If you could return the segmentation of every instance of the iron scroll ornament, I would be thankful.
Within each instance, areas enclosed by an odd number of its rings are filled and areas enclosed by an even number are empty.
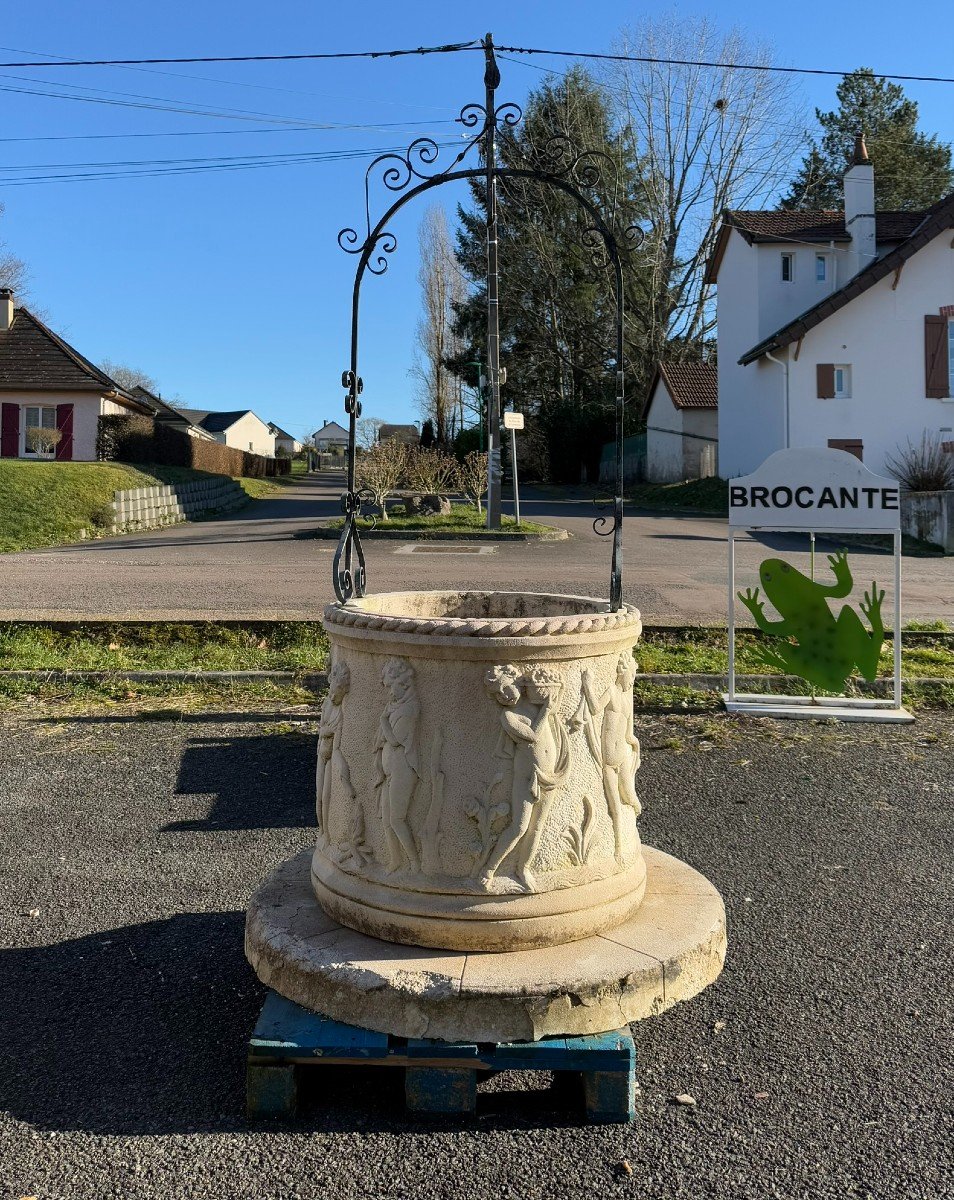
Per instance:
[[[344,407],[349,419],[347,489],[341,498],[345,520],[334,558],[333,577],[335,594],[339,602],[366,594],[367,574],[358,521],[369,493],[356,486],[356,422],[360,416],[363,385],[358,372],[358,347],[360,290],[365,273],[385,274],[398,239],[387,227],[395,215],[412,200],[434,188],[454,181],[486,180],[490,172],[496,180],[525,180],[547,185],[566,193],[584,210],[589,222],[582,233],[582,243],[597,266],[612,270],[616,310],[614,359],[615,387],[615,483],[612,515],[596,518],[594,531],[613,538],[610,577],[610,610],[622,609],[622,575],[624,367],[623,333],[624,311],[622,253],[640,246],[644,235],[637,225],[624,230],[622,249],[610,222],[580,187],[592,187],[600,178],[601,161],[614,166],[610,157],[595,151],[575,152],[567,138],[550,139],[541,156],[549,167],[497,167],[462,168],[460,164],[483,140],[492,145],[492,135],[500,126],[513,127],[523,115],[516,104],[492,104],[467,104],[457,119],[466,128],[475,128],[483,120],[482,132],[468,142],[446,169],[429,173],[427,169],[439,159],[439,146],[431,139],[416,139],[404,153],[390,152],[375,159],[365,173],[365,239],[349,226],[338,233],[338,244],[345,251],[359,256],[352,293],[350,366],[341,377],[346,393]],[[374,225],[371,221],[371,176],[384,164],[380,182],[388,191],[401,193]]]

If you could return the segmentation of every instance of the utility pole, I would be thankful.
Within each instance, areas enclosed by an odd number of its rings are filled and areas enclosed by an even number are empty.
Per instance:
[[[486,174],[487,297],[488,464],[487,528],[501,528],[501,445],[500,422],[500,364],[498,288],[497,200],[496,193],[496,136],[495,93],[501,79],[495,58],[492,33],[488,33],[483,40],[485,56],[485,115],[484,147]]]

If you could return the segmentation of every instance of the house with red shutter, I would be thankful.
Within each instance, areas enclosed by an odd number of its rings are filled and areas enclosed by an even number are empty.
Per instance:
[[[844,211],[726,211],[706,280],[717,285],[718,347],[718,426],[720,475],[728,478],[753,471],[771,453],[785,447],[834,447],[852,452],[877,473],[909,442],[918,445],[924,435],[951,444],[954,426],[954,193],[925,211],[875,212],[874,173],[861,135],[844,178]]]
[[[12,291],[0,288],[0,457],[68,461],[95,461],[98,424],[101,415],[129,413],[152,415],[152,411],[143,401],[136,399],[22,306],[15,305]],[[52,437],[44,437],[42,431],[54,431]]]

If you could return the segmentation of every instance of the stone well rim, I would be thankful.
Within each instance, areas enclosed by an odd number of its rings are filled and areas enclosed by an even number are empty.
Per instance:
[[[323,610],[326,627],[344,629],[363,629],[389,633],[461,638],[486,638],[553,637],[641,629],[641,615],[634,605],[626,604],[618,611],[611,611],[607,600],[591,597],[545,592],[453,589],[392,591],[330,604]],[[495,615],[495,611],[509,606],[515,610],[512,615]],[[429,611],[443,607],[449,612]],[[532,612],[534,608],[554,611]]]

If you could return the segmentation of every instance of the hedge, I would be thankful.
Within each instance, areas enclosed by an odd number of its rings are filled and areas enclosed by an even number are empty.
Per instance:
[[[290,473],[291,459],[270,458],[224,445],[218,442],[198,439],[146,416],[129,414],[99,416],[96,449],[99,460],[179,466],[234,477],[261,477]]]

